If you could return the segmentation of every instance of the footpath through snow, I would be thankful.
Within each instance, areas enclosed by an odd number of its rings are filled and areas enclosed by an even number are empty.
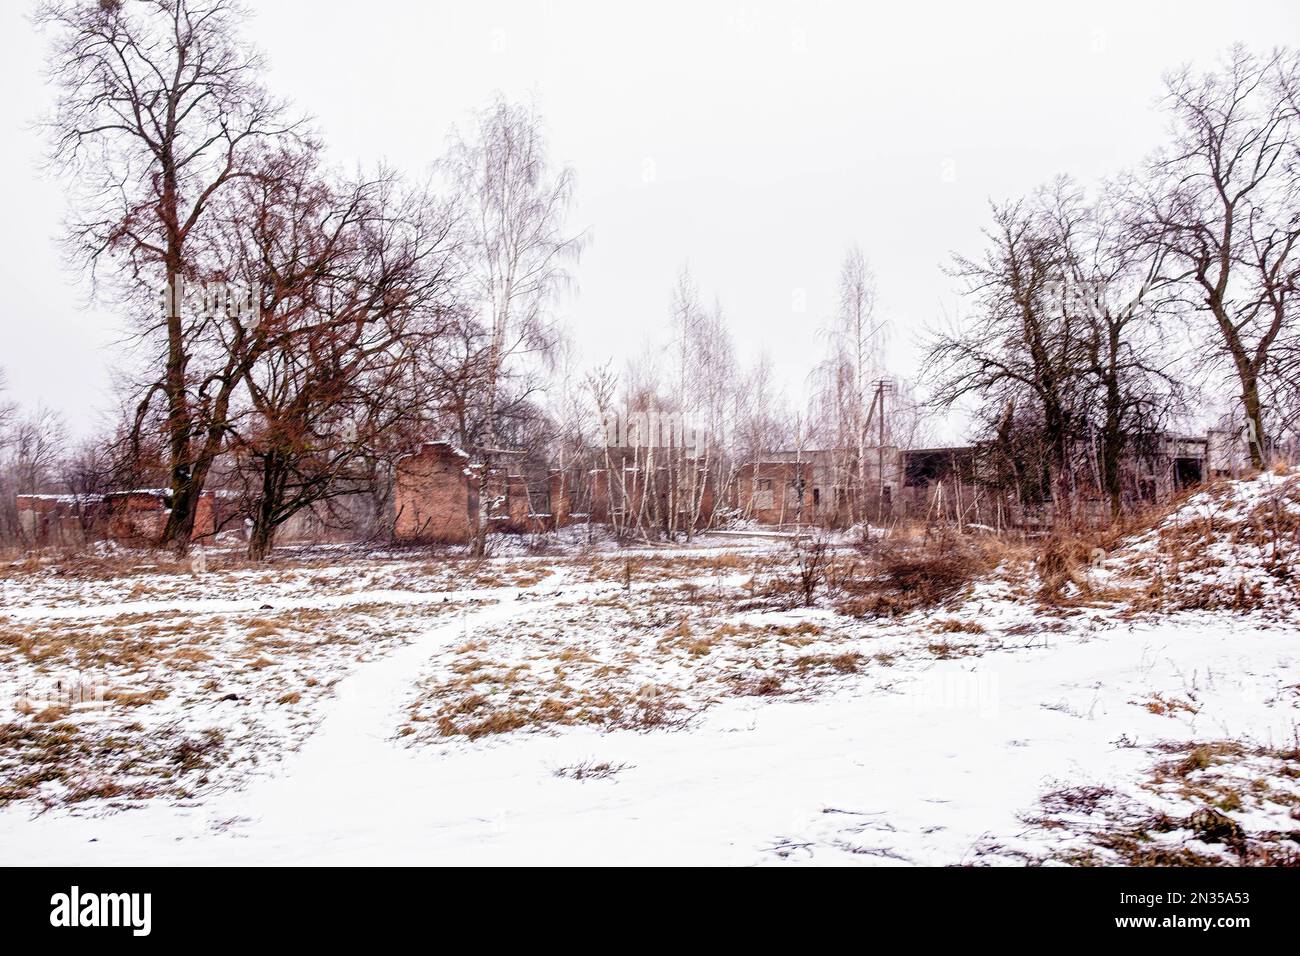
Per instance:
[[[887,688],[871,679],[810,702],[747,698],[722,701],[684,731],[643,733],[567,727],[554,734],[519,733],[441,747],[408,748],[393,736],[415,675],[433,651],[491,624],[538,619],[559,604],[580,600],[597,586],[585,585],[547,596],[545,585],[466,613],[341,681],[315,734],[283,763],[282,774],[190,806],[162,803],[101,817],[79,817],[59,808],[32,818],[17,807],[0,814],[0,847],[6,860],[62,864],[415,863],[685,863],[828,862],[943,864],[1017,861],[1050,848],[1058,836],[1029,828],[1022,817],[1044,793],[1066,782],[1136,788],[1152,761],[1142,745],[1164,738],[1248,736],[1279,741],[1294,733],[1295,710],[1260,703],[1300,680],[1293,629],[1248,627],[1203,616],[1128,626],[1097,619],[1095,629],[971,658],[941,660]],[[1155,695],[1171,698],[1191,692],[1198,701],[1197,714],[1158,715],[1140,705]],[[564,780],[553,771],[583,761],[602,761],[620,769],[608,779]]]
[[[162,667],[172,692],[115,710],[113,719],[143,719],[150,708],[203,721],[293,713],[301,732],[245,736],[241,745],[268,751],[240,788],[57,804],[18,798],[0,811],[0,862],[55,864],[451,864],[456,863],[723,864],[810,863],[923,864],[1278,862],[1294,859],[1300,826],[1300,623],[1295,598],[1300,530],[1300,476],[1216,485],[1131,540],[1090,574],[1131,601],[1074,598],[1053,608],[1038,605],[1026,580],[979,581],[961,601],[896,619],[846,616],[829,607],[776,611],[754,598],[752,556],[709,563],[686,551],[636,571],[637,585],[624,593],[623,564],[565,564],[491,569],[477,585],[398,563],[342,594],[291,592],[280,578],[248,591],[123,604],[117,599],[10,608],[15,666],[39,669],[48,651],[121,655],[142,646],[141,687]],[[480,717],[488,693],[498,711],[572,689],[621,701],[644,680],[679,690],[689,721],[623,730],[615,723],[526,720],[468,737],[458,723],[419,722],[421,693]],[[314,692],[301,703],[240,675],[273,675]],[[246,616],[268,593],[278,594],[265,622]],[[24,731],[63,726],[34,716],[8,725]],[[153,623],[163,609],[183,617],[164,632]],[[773,665],[785,679],[766,690]],[[274,741],[303,741],[284,754]],[[244,698],[225,693],[238,678]]]

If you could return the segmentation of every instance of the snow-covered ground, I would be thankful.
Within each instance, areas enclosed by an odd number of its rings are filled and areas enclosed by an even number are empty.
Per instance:
[[[11,798],[0,812],[0,862],[61,864],[414,863],[1021,864],[1027,862],[1280,862],[1300,844],[1300,612],[1286,600],[1288,580],[1274,573],[1261,599],[1236,607],[1152,606],[1151,562],[1191,561],[1184,539],[1173,557],[1140,535],[1092,572],[1109,596],[1040,607],[1028,583],[1006,567],[938,606],[888,618],[855,618],[827,592],[809,609],[772,595],[790,569],[783,545],[703,541],[691,549],[500,558],[482,567],[406,556],[344,559],[343,566],[217,571],[198,581],[162,573],[81,585],[42,575],[17,576],[4,584],[1,780]],[[127,702],[72,701],[41,720],[31,689],[79,660],[104,683],[137,691]],[[1278,540],[1246,532],[1259,488],[1229,490],[1243,504],[1218,528],[1265,557],[1249,566],[1276,567]],[[78,765],[45,781],[21,780],[20,770],[51,750]],[[152,740],[158,752],[125,769],[111,748],[144,751]],[[58,728],[85,747],[31,736]],[[1180,514],[1194,519],[1210,502],[1194,499]],[[1142,600],[1118,600],[1113,592],[1128,585]]]

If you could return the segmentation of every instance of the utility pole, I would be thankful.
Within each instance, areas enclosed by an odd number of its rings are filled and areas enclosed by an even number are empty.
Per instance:
[[[885,425],[885,395],[894,390],[894,383],[889,379],[882,378],[876,381],[876,393],[873,399],[873,407],[877,416],[878,442],[878,463],[877,482],[878,486],[877,503],[877,518],[878,524],[883,526],[884,514],[884,491],[885,487],[883,466],[884,460]]]

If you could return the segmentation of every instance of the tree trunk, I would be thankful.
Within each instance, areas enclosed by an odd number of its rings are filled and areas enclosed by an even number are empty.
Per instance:
[[[490,479],[490,470],[488,462],[488,456],[484,455],[483,460],[480,464],[478,479],[478,513],[470,550],[471,557],[482,558],[487,554],[487,540],[489,523],[488,506],[488,490]]]
[[[179,221],[179,190],[172,158],[169,152],[162,160],[163,170],[159,214],[166,232],[166,249],[165,258],[167,309],[166,325],[168,342],[164,386],[168,409],[166,425],[169,451],[172,504],[161,543],[182,555],[186,553],[191,539],[201,482],[195,487],[195,476],[190,458],[192,421],[186,386],[187,359],[182,315],[184,250]]]
[[[286,464],[279,454],[269,453],[263,459],[261,490],[253,516],[253,524],[250,534],[247,552],[249,559],[255,561],[265,560],[272,550],[279,521],[282,517],[281,510],[287,476]]]
[[[1246,434],[1252,468],[1257,471],[1263,470],[1267,463],[1266,449],[1267,445],[1262,421],[1258,379],[1252,370],[1249,374],[1243,374],[1242,402],[1246,417]]]
[[[275,526],[263,517],[263,509],[259,507],[257,514],[254,519],[247,550],[248,558],[253,561],[263,561],[268,557],[274,546]]]
[[[1119,410],[1120,396],[1113,372],[1107,383],[1107,394],[1106,423],[1102,438],[1102,481],[1109,500],[1111,515],[1113,519],[1119,516],[1122,506],[1122,489],[1121,464],[1124,448],[1124,438],[1121,426]]]

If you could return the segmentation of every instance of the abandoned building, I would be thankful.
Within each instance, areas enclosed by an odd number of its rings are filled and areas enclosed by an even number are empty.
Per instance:
[[[513,533],[536,533],[567,524],[571,516],[568,483],[563,472],[551,471],[544,489],[533,489],[527,479],[506,466],[472,463],[468,454],[447,441],[425,442],[418,451],[397,459],[394,480],[394,536],[403,542],[467,544],[473,537],[480,521],[485,519],[489,530]],[[497,449],[491,457],[508,460],[517,453]],[[487,492],[480,501],[480,486]],[[485,481],[482,468],[488,468]]]
[[[136,489],[97,495],[17,495],[16,500],[19,528],[25,542],[34,547],[80,547],[90,540],[105,539],[132,545],[151,544],[161,539],[171,507],[171,493],[163,489]],[[194,538],[198,540],[210,538],[215,534],[216,493],[209,491],[200,496],[195,515]]]
[[[71,495],[27,494],[15,496],[18,527],[22,542],[28,547],[78,548],[92,541],[111,541],[134,547],[155,545],[163,536],[171,506],[171,491],[164,489],[134,489],[102,494]],[[244,500],[234,492],[219,489],[202,492],[197,505],[192,540],[201,545],[235,541],[247,540]],[[324,508],[307,508],[292,516],[277,531],[278,542],[295,543],[353,540],[361,520],[326,513]]]
[[[576,523],[608,525],[617,534],[651,528],[673,535],[712,527],[719,513],[768,526],[829,526],[941,518],[971,525],[1036,530],[1057,519],[1047,482],[1028,482],[1017,465],[1018,480],[1008,480],[1008,453],[991,443],[929,448],[867,447],[863,452],[828,449],[775,450],[734,469],[728,482],[714,476],[719,464],[675,449],[602,448],[559,469],[534,461],[526,467],[518,450],[490,449],[485,465],[449,441],[431,441],[395,461],[391,498],[379,492],[352,492],[301,510],[277,529],[278,543],[357,541],[389,533],[402,542],[465,544],[473,539],[481,519],[489,531],[522,534],[546,532]],[[77,547],[95,539],[150,546],[161,538],[170,510],[170,493],[164,489],[134,489],[94,495],[19,494],[16,501],[19,533],[29,547]],[[1162,434],[1149,439],[1123,462],[1125,492],[1135,500],[1152,500],[1210,478],[1245,473],[1248,456],[1240,433],[1213,429],[1203,436]],[[199,543],[244,540],[247,534],[247,500],[240,492],[207,490],[199,500],[194,537]],[[1109,505],[1094,479],[1083,475],[1071,505],[1079,520],[1105,519]]]
[[[394,484],[395,536],[399,541],[462,544],[471,540],[482,516],[490,530],[511,533],[536,533],[561,528],[578,521],[612,525],[616,530],[650,525],[672,531],[708,527],[715,510],[715,489],[702,461],[677,458],[642,448],[605,448],[593,456],[594,468],[548,469],[544,480],[523,475],[511,464],[492,464],[484,481],[481,463],[471,461],[469,454],[446,441],[433,441],[397,461]],[[509,462],[520,453],[500,449],[489,452],[491,460]],[[487,491],[480,502],[480,486]]]
[[[805,524],[846,525],[857,519],[880,522],[937,517],[997,527],[1032,529],[1048,525],[1054,518],[1054,507],[1045,482],[1031,494],[1011,487],[997,472],[998,449],[990,443],[972,445],[907,449],[887,446],[867,449],[860,467],[850,451],[820,450],[776,451],[740,468],[736,482],[738,508],[744,516],[764,525]],[[1210,430],[1204,437],[1167,434],[1151,436],[1142,452],[1128,455],[1123,466],[1125,491],[1137,500],[1153,500],[1206,479],[1243,473],[1248,459],[1242,437],[1227,430]],[[1093,481],[1082,480],[1078,505],[1083,520],[1102,520],[1109,507]]]
[[[901,458],[898,448],[886,446],[882,448],[869,448],[859,465],[854,454],[835,449],[789,450],[766,453],[761,460],[740,466],[736,481],[737,506],[743,514],[763,524],[805,523],[846,524],[864,517],[877,520],[890,514],[900,481]]]

